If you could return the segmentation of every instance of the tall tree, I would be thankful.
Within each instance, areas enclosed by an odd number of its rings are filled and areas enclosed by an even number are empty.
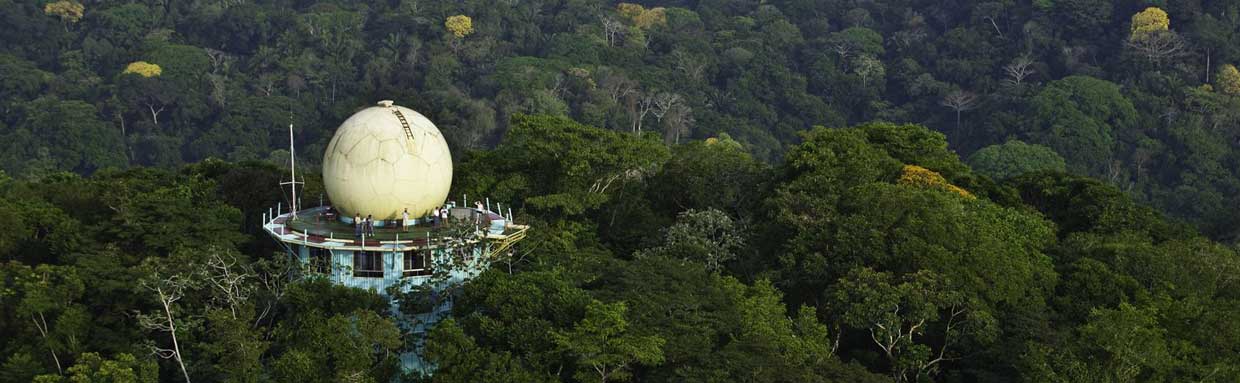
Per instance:
[[[557,331],[550,334],[555,343],[571,355],[576,357],[580,366],[574,376],[581,381],[605,383],[611,381],[626,381],[630,378],[632,365],[656,365],[663,362],[663,354],[661,349],[665,342],[662,338],[654,336],[643,336],[629,332],[629,322],[624,318],[628,307],[622,302],[606,304],[595,300],[587,306],[585,317],[573,327],[572,331]]]

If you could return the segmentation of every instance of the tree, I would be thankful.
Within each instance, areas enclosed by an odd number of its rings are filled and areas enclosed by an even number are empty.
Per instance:
[[[665,230],[663,245],[640,252],[637,256],[661,256],[703,263],[707,271],[718,272],[722,270],[724,264],[735,258],[737,250],[744,245],[743,234],[729,216],[721,211],[713,209],[702,210],[687,210],[678,214],[677,222]]]
[[[455,15],[447,18],[445,22],[445,27],[457,38],[463,38],[473,33],[474,31],[472,24],[472,20],[470,17],[463,15]]]
[[[68,382],[114,383],[132,383],[149,382],[158,380],[158,365],[151,360],[141,361],[132,355],[124,353],[117,355],[113,358],[106,359],[96,353],[88,352],[82,354],[74,365],[68,369]],[[55,381],[59,382],[59,376]]]
[[[303,312],[300,320],[287,322],[280,330],[286,350],[274,359],[271,371],[278,382],[389,381],[396,375],[397,351],[403,343],[400,330],[392,321],[370,310],[358,310],[351,313],[329,315],[321,312]]]
[[[60,17],[65,26],[67,32],[70,25],[76,23],[81,20],[84,14],[84,6],[76,1],[70,0],[59,0],[54,2],[48,3],[44,6],[44,14]]]
[[[875,57],[868,55],[858,55],[852,62],[852,66],[856,75],[860,77],[862,86],[867,86],[871,80],[880,80],[885,77],[886,72],[884,64]]]
[[[42,97],[25,104],[24,120],[6,137],[13,153],[27,153],[23,156],[28,161],[37,157],[38,150],[46,150],[49,155],[52,168],[89,173],[108,167],[121,167],[126,164],[121,134],[100,118],[99,113],[95,106],[79,100],[61,100],[50,97]]]
[[[642,30],[647,30],[657,26],[665,26],[667,23],[667,18],[666,9],[662,7],[658,7],[647,9],[638,4],[626,3],[619,3],[616,8],[618,13],[632,22],[634,26]]]
[[[695,121],[692,108],[687,106],[682,105],[673,109],[667,120],[664,142],[673,145],[679,144],[680,139],[682,135],[689,133]]]
[[[1129,39],[1126,44],[1131,48],[1156,66],[1160,66],[1163,62],[1183,55],[1188,46],[1182,37],[1173,31],[1155,31],[1139,38]]]
[[[616,45],[623,33],[624,26],[621,22],[609,17],[603,16],[601,19],[601,23],[603,27],[604,36],[609,47]]]
[[[15,276],[21,278],[23,295],[17,307],[18,313],[30,321],[33,325],[54,361],[58,374],[65,374],[60,356],[81,348],[80,339],[84,338],[89,316],[83,307],[74,302],[80,300],[85,288],[82,281],[72,267],[60,267],[44,264],[32,270],[27,269]]]
[[[1169,18],[1166,12],[1156,7],[1149,7],[1144,10],[1133,15],[1131,19],[1130,28],[1130,38],[1142,38],[1150,34],[1169,30]]]
[[[749,220],[760,213],[754,207],[759,206],[765,188],[757,185],[765,185],[772,176],[769,168],[763,163],[755,159],[736,141],[725,133],[704,141],[696,141],[671,148],[671,156],[650,182],[649,200],[657,206],[658,211],[675,212],[694,210],[717,209],[741,220]]]
[[[549,374],[531,371],[521,363],[521,359],[509,352],[494,352],[478,345],[475,339],[466,334],[453,318],[448,318],[437,324],[428,337],[425,355],[427,359],[435,364],[434,379],[438,381],[457,383],[488,382],[550,382],[555,380]]]
[[[1024,174],[1045,171],[1062,172],[1067,170],[1064,159],[1048,147],[1035,144],[1030,144],[1017,140],[1011,140],[1001,144],[993,145],[982,148],[969,157],[969,163],[975,171],[996,179],[1007,179]]]
[[[554,331],[549,334],[556,344],[570,354],[576,357],[580,366],[574,376],[577,380],[604,383],[611,381],[627,381],[631,376],[630,368],[632,364],[657,365],[663,362],[663,353],[661,349],[666,341],[656,336],[641,336],[629,331],[629,322],[624,318],[628,308],[623,302],[611,303],[603,303],[595,300],[586,307],[586,316],[569,331]]]
[[[932,272],[922,271],[897,279],[890,274],[864,268],[853,270],[831,288],[830,302],[842,313],[841,321],[849,327],[868,331],[870,340],[881,349],[890,364],[891,376],[896,381],[918,381],[937,374],[942,363],[960,358],[947,352],[953,342],[959,342],[963,331],[982,332],[991,331],[986,323],[969,323],[972,321],[986,322],[983,318],[972,318],[967,303],[961,295],[946,289],[939,276]],[[930,329],[943,332],[937,336],[942,342],[935,351],[931,346],[918,342],[916,337],[925,336]],[[942,327],[930,327],[936,324]]]
[[[1033,67],[1033,60],[1027,55],[1023,55],[1013,60],[1012,62],[1004,66],[1004,70],[1009,78],[1004,80],[1009,84],[1020,85],[1028,77],[1036,73],[1036,71]]]
[[[1031,142],[1046,145],[1064,157],[1069,170],[1101,176],[1114,156],[1116,137],[1125,131],[1135,128],[1137,113],[1132,103],[1121,93],[1118,85],[1107,81],[1085,76],[1070,76],[1051,83],[1032,99],[1030,125],[1028,136]]]
[[[1126,44],[1157,66],[1164,60],[1176,57],[1182,54],[1187,45],[1181,37],[1173,31],[1169,30],[1169,19],[1167,13],[1156,7],[1150,7],[1132,16],[1130,28],[1130,34]]]
[[[449,39],[449,43],[454,53],[459,53],[461,42],[464,38],[474,32],[472,20],[469,16],[461,15],[455,15],[447,18],[445,22],[445,28],[453,35]]]
[[[951,192],[970,199],[976,198],[966,190],[951,184],[946,181],[941,174],[916,165],[904,165],[897,183],[901,185],[905,185],[922,188],[942,190]]]
[[[1100,357],[1100,365],[1096,365],[1109,379],[1118,382],[1138,382],[1138,377],[1156,371],[1164,371],[1172,367],[1175,363],[1171,356],[1169,346],[1164,338],[1165,330],[1159,326],[1152,310],[1146,309],[1139,309],[1127,303],[1121,303],[1117,309],[1096,309],[1091,311],[1089,322],[1080,329],[1080,334],[1084,343],[1094,347]]]
[[[160,65],[153,64],[143,61],[137,61],[128,64],[122,74],[136,74],[140,76],[149,78],[152,77],[158,77],[162,72]]]
[[[679,106],[683,99],[679,94],[666,92],[661,92],[653,96],[653,107],[651,111],[656,117],[657,122],[661,124],[664,116],[678,106]]]
[[[786,230],[784,246],[787,250],[772,267],[778,270],[792,302],[815,302],[827,284],[857,266],[905,274],[925,270],[937,272],[957,291],[989,305],[1039,298],[1054,278],[1049,259],[1041,250],[1055,239],[1050,225],[1036,214],[1010,210],[981,198],[973,199],[935,189],[892,184],[912,162],[922,168],[908,182],[947,186],[943,181],[969,186],[973,177],[946,147],[942,135],[914,125],[871,124],[847,129],[817,129],[806,135],[804,143],[790,150],[783,176],[770,201],[778,230]],[[978,227],[989,228],[984,235],[975,231]],[[941,180],[927,171],[941,174]],[[881,242],[893,246],[872,246]]]
[[[1235,65],[1227,64],[1220,67],[1219,71],[1215,78],[1215,88],[1221,93],[1233,96],[1240,96],[1240,74]]]
[[[826,43],[830,50],[839,56],[837,62],[841,69],[847,71],[849,67],[851,58],[855,56],[865,56],[876,57],[884,54],[883,41],[883,36],[877,32],[868,28],[854,26],[832,34],[826,39]]]
[[[638,181],[655,172],[668,155],[667,148],[658,142],[618,132],[582,125],[562,116],[535,116],[515,115],[505,138],[489,156],[506,159],[498,162],[477,157],[463,167],[479,172],[459,188],[470,195],[489,195],[495,200],[512,201],[523,197],[528,207],[541,212],[559,212],[561,217],[578,215],[601,206],[625,183]]]
[[[159,116],[178,100],[177,93],[174,84],[157,76],[161,72],[156,70],[159,66],[141,66],[141,72],[123,73],[119,82],[121,98],[125,100],[130,104],[130,108],[149,115],[151,119],[149,129],[156,130],[160,127]]]
[[[180,368],[186,382],[190,382],[190,377],[183,358],[183,353],[177,337],[177,320],[174,316],[174,309],[177,302],[184,298],[187,289],[192,288],[193,278],[180,275],[165,277],[155,274],[152,279],[142,282],[142,287],[153,294],[159,308],[157,312],[139,315],[139,324],[146,329],[167,333],[171,340],[171,348],[162,347],[152,342],[150,346],[153,353],[161,358],[174,360]]]
[[[711,63],[707,58],[700,55],[694,54],[682,49],[672,50],[671,57],[675,63],[677,70],[684,74],[685,77],[692,82],[699,82],[703,80],[707,69]]]
[[[957,89],[945,95],[940,102],[940,105],[944,106],[956,112],[956,124],[953,137],[963,137],[961,134],[961,113],[976,108],[978,104],[977,96],[974,93]]]

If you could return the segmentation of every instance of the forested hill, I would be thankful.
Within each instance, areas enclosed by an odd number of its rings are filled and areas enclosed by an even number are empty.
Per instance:
[[[733,382],[1240,382],[1240,261],[1235,242],[1240,211],[1240,71],[1240,2],[1048,0],[1025,2],[776,1],[621,4],[587,1],[58,1],[0,0],[0,382]],[[478,277],[435,295],[348,289],[298,266],[257,225],[268,209],[287,198],[277,185],[287,175],[286,126],[295,124],[301,169],[314,169],[334,128],[354,111],[384,98],[414,108],[439,125],[456,153],[452,195],[486,196],[511,208],[530,235]],[[404,328],[431,299],[451,299],[454,314],[423,335]],[[398,355],[416,350],[437,368],[431,377],[401,370]],[[321,195],[322,180],[311,170],[302,195]]]
[[[874,120],[918,123],[947,134],[954,149],[987,174],[1003,178],[1026,168],[1059,168],[1100,178],[1176,217],[1197,223],[1212,237],[1233,241],[1240,226],[1239,144],[1240,95],[1240,5],[1234,1],[1068,0],[1000,1],[720,1],[620,4],[587,0],[557,1],[92,1],[0,0],[0,168],[15,177],[66,169],[87,174],[103,167],[157,166],[170,168],[212,157],[235,161],[285,158],[284,126],[296,123],[303,159],[317,161],[335,125],[357,108],[388,98],[429,115],[459,148],[490,148],[503,134],[513,113],[565,115],[595,127],[655,134],[673,143],[728,133],[759,159],[775,161],[811,126],[841,127]]]
[[[1123,382],[1240,381],[1240,258],[1234,248],[1210,241],[1132,201],[1121,190],[1093,179],[1044,171],[996,183],[976,173],[949,151],[942,135],[916,125],[868,124],[847,128],[810,130],[776,168],[754,158],[726,136],[669,147],[653,138],[582,125],[561,116],[519,116],[495,150],[473,154],[460,165],[455,194],[486,195],[497,201],[518,201],[517,220],[533,227],[512,256],[501,255],[479,278],[443,293],[454,302],[453,317],[421,336],[396,325],[419,320],[407,314],[428,306],[423,293],[399,294],[403,314],[389,311],[388,299],[373,291],[342,287],[287,263],[291,259],[257,228],[256,220],[283,197],[274,185],[286,171],[263,162],[229,163],[211,159],[174,172],[153,168],[98,172],[86,179],[66,172],[31,180],[0,179],[0,382],[260,382],[421,381],[415,372],[402,376],[395,355],[419,349],[436,367],[435,382]],[[322,185],[311,175],[306,193],[318,193]]]

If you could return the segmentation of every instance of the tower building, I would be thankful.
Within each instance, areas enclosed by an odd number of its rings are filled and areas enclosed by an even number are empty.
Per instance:
[[[323,181],[330,203],[306,209],[296,197],[297,183],[295,171],[291,182],[294,197],[287,208],[281,204],[264,217],[263,229],[300,263],[307,274],[325,277],[337,284],[373,290],[390,297],[415,290],[436,296],[424,312],[404,313],[419,318],[400,325],[416,336],[448,312],[451,301],[439,298],[441,290],[478,274],[525,236],[527,226],[513,223],[511,211],[489,201],[447,201],[452,179],[452,161],[446,141],[432,122],[419,113],[386,100],[355,113],[340,125],[327,147],[322,163]],[[393,301],[393,310],[398,312],[399,302]],[[403,356],[407,368],[412,362]]]

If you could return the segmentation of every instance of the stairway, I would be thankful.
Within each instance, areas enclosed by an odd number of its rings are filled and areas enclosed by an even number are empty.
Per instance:
[[[413,141],[414,139],[412,131],[410,126],[407,120],[399,110],[395,108],[392,108],[392,113],[397,117],[400,122],[409,141]]]
[[[522,225],[514,225],[515,229],[512,233],[505,235],[503,239],[495,240],[491,245],[488,251],[486,259],[494,259],[493,257],[503,253],[513,246],[517,242],[525,238],[528,226]]]

